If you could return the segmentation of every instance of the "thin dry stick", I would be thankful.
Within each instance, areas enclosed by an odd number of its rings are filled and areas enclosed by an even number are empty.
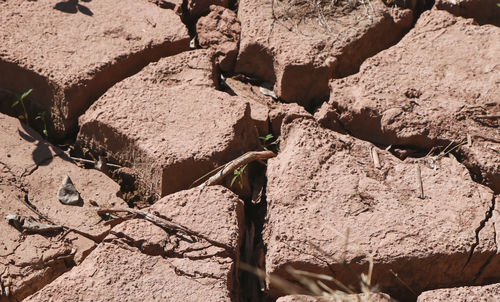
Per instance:
[[[96,163],[96,161],[86,159],[75,157],[70,157],[72,160],[82,162],[93,164],[95,165]],[[105,164],[110,167],[117,168],[122,168],[122,166],[114,164],[108,163],[106,162]]]
[[[205,182],[198,186],[198,188],[204,188],[205,186],[209,186],[216,185],[222,182],[224,178],[231,174],[237,169],[253,161],[258,160],[262,160],[272,158],[276,156],[274,152],[266,150],[267,151],[254,151],[248,152],[238,158],[231,161],[225,165],[223,167],[218,173],[212,176]]]
[[[467,145],[469,148],[472,147],[472,139],[470,135],[470,134],[467,133]]]
[[[419,190],[419,198],[423,199],[425,198],[424,193],[423,184],[421,176],[421,170],[419,165],[417,163],[416,167],[416,171],[417,183]]]
[[[372,146],[371,149],[371,153],[372,159],[374,163],[375,168],[379,169],[381,168],[380,161],[376,148]]]
[[[396,273],[391,269],[389,269],[389,270],[399,282],[400,282],[413,294],[418,297],[418,294],[405,282],[399,277],[397,273]]]
[[[66,231],[65,235],[69,232],[73,232],[77,234],[81,235],[93,241],[98,243],[103,240],[95,236],[85,232],[63,225],[55,223],[52,219],[43,214],[32,204],[29,201],[27,196],[26,195],[24,200],[22,200],[23,204],[34,213],[38,215],[39,217],[53,225],[57,225],[62,227]]]
[[[500,115],[476,115],[476,118],[483,119],[500,119]]]
[[[177,231],[183,233],[187,235],[196,237],[205,240],[215,246],[220,247],[232,253],[233,249],[232,247],[222,243],[213,240],[198,232],[192,230],[179,224],[173,222],[159,217],[155,215],[139,210],[128,208],[97,208],[97,215],[102,215],[114,213],[127,213],[135,215],[140,217],[164,229]],[[135,216],[129,216],[131,218]]]
[[[468,142],[466,141],[459,143],[445,152],[444,153],[444,149],[439,155],[441,157],[443,157],[449,154],[458,148],[466,144]],[[445,151],[447,148],[449,147],[445,148]],[[452,143],[449,144],[452,144],[453,142],[452,140]],[[447,145],[449,146],[451,145]]]
[[[489,149],[495,152],[500,153],[500,151],[492,147],[489,147]]]

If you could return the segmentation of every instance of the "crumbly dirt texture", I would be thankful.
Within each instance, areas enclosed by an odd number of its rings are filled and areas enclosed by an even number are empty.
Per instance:
[[[500,8],[495,0],[373,0],[369,1],[223,0],[50,0],[42,1],[0,0],[0,273],[0,302],[41,301],[210,301],[245,302],[426,301],[500,301],[500,93]],[[65,178],[70,177],[79,200],[67,205],[57,195]],[[266,153],[266,159],[250,156]]]

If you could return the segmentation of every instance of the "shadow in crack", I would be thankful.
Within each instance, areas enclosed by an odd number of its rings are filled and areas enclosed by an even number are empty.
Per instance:
[[[88,16],[93,16],[93,12],[87,7],[81,4],[79,4],[79,0],[69,0],[65,1],[62,1],[55,4],[54,9],[67,13],[75,14],[79,12]],[[89,2],[92,0],[80,0],[83,2]]]

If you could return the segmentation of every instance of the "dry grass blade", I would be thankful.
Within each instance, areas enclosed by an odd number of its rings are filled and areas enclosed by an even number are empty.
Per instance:
[[[365,255],[367,255],[369,266],[368,273],[367,275],[361,274],[360,279],[360,283],[361,287],[363,290],[363,292],[375,292],[377,288],[376,284],[374,287],[371,283],[371,280],[373,275],[374,259],[372,254],[367,252],[358,245],[354,243],[348,241],[348,237],[342,234],[342,233],[335,229],[327,225],[326,227],[337,234],[338,235],[346,240],[346,246],[349,244],[354,247],[361,253]]]
[[[395,273],[392,269],[388,270],[393,274],[396,279],[402,284],[414,295],[416,296],[414,297],[418,297],[418,295],[410,286],[399,277],[397,273]]]
[[[380,169],[381,167],[380,163],[380,159],[377,151],[375,147],[373,146],[371,146],[370,151],[371,151],[371,155],[374,165],[375,168]]]
[[[274,275],[270,275],[261,269],[249,265],[241,262],[240,268],[256,275],[260,278],[266,280],[276,288],[282,291],[286,294],[301,294],[315,296],[321,296],[332,297],[340,301],[360,301],[359,292],[346,285],[333,276],[300,270],[287,266],[285,269],[293,281],[287,280],[279,276]],[[378,292],[377,286],[372,286],[371,281],[373,270],[373,256],[365,252],[359,246],[355,245],[356,249],[367,255],[369,265],[367,274],[363,274],[357,275],[360,285],[361,294],[369,294]],[[336,230],[327,226],[327,227],[335,232],[348,241],[347,237]],[[325,283],[332,285],[339,289],[333,289]]]
[[[308,292],[302,288],[293,283],[282,278],[278,276],[273,275],[269,275],[263,270],[249,265],[245,263],[241,262],[239,267],[244,270],[254,274],[260,278],[265,280],[269,280],[270,283],[279,288],[283,290],[289,294],[307,294]]]
[[[309,277],[321,280],[328,281],[335,283],[336,286],[346,293],[351,294],[355,294],[355,292],[340,281],[337,279],[331,276],[323,274],[317,274],[315,273],[298,270],[296,270],[292,268],[288,268],[287,270],[293,277],[300,276]],[[298,278],[296,279],[303,284],[304,284],[302,280]],[[316,295],[322,295],[325,293],[321,292],[320,293]]]
[[[423,183],[421,175],[421,170],[419,165],[417,163],[416,168],[416,175],[418,190],[418,196],[420,199],[424,199],[425,197],[424,192]]]
[[[318,30],[323,30],[329,34],[335,34],[329,23],[333,22],[341,17],[349,14],[361,5],[365,6],[368,15],[368,9],[364,0],[304,0],[300,1],[292,0],[287,0],[279,1],[273,0],[271,4],[273,20],[290,31],[294,31],[302,35],[308,36],[298,29],[302,25],[309,24],[315,26]]]
[[[311,279],[307,276],[303,274],[300,274],[304,271],[301,271],[297,270],[290,266],[288,266],[287,268],[286,266],[286,271],[296,280],[306,288],[308,289],[311,295],[319,296],[323,293],[322,289],[318,286],[316,282]]]
[[[274,152],[266,150],[267,151],[254,151],[248,152],[236,159],[226,164],[222,168],[219,172],[212,176],[205,182],[198,186],[198,188],[202,188],[206,186],[210,186],[220,184],[227,176],[231,174],[236,170],[245,165],[253,161],[259,160],[263,160],[275,157],[277,156]]]

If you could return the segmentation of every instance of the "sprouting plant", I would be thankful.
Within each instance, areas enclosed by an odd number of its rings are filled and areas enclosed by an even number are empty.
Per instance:
[[[244,171],[247,166],[247,164],[238,169],[234,170],[234,175],[231,181],[230,186],[232,187],[235,181],[239,178],[240,188],[243,189],[243,175]]]
[[[274,138],[274,136],[270,133],[265,136],[262,136],[258,138],[261,140],[264,147],[265,148],[266,148],[272,145],[275,145],[280,141],[277,139],[273,141],[272,141]]]
[[[498,5],[496,6],[500,7],[500,2],[496,4]]]
[[[47,128],[45,117],[45,111],[38,113],[35,119],[40,119],[42,121],[43,127],[42,133],[46,136],[44,137],[48,137],[48,133]]]
[[[24,103],[24,99],[31,93],[33,89],[29,89],[29,90],[20,95],[16,93],[15,94],[16,99],[11,106],[11,108],[14,107],[20,103],[23,109],[23,115],[19,115],[19,119],[25,119],[23,120],[27,123],[25,124],[29,124],[28,118],[28,114]]]

